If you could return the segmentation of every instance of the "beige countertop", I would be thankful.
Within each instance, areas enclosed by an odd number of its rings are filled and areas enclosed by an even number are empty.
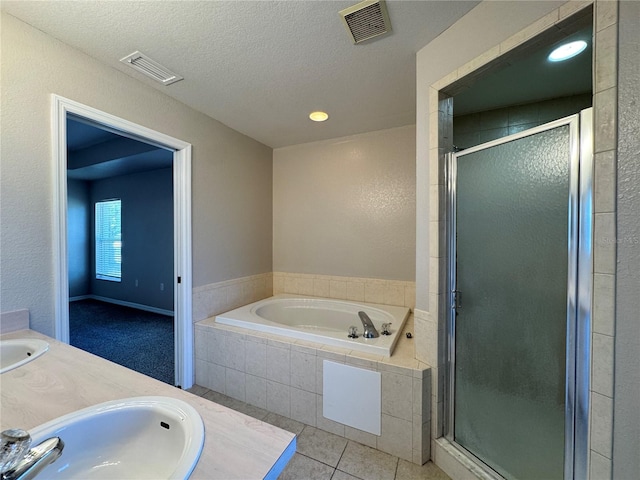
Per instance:
[[[65,414],[106,401],[136,396],[157,395],[178,398],[190,404],[201,414],[205,427],[205,440],[201,456],[190,478],[195,479],[248,480],[268,478],[275,480],[295,451],[295,435],[205,399],[176,388],[30,330],[21,330],[0,336],[1,339],[22,338],[40,338],[49,342],[50,348],[44,355],[16,369],[6,372],[0,376],[0,429],[17,428],[30,429]]]

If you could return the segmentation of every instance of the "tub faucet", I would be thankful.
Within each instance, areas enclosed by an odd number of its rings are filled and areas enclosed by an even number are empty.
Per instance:
[[[363,325],[364,331],[363,336],[366,338],[376,338],[380,336],[369,316],[363,311],[359,311],[358,314],[360,318]]]
[[[2,432],[2,448],[0,452],[0,465],[2,465],[0,476],[0,480],[30,480],[37,476],[46,466],[52,463],[59,458],[64,447],[64,442],[58,437],[53,437],[45,440],[36,446],[28,450],[31,440],[28,432],[18,429],[7,430]]]

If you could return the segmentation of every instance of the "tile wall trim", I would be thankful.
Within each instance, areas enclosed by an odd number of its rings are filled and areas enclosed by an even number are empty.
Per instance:
[[[592,479],[607,480],[612,479],[613,457],[613,419],[614,389],[615,299],[616,257],[617,253],[616,230],[617,122],[618,88],[617,84],[618,32],[618,0],[596,0],[594,15],[594,95],[593,99],[594,117],[594,167],[595,171],[594,190],[593,288],[591,354],[590,457],[590,475]]]

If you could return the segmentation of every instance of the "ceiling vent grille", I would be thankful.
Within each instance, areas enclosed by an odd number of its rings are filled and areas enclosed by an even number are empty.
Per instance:
[[[352,38],[354,45],[381,35],[391,32],[391,25],[386,5],[384,0],[366,0],[339,12],[342,18],[344,24]]]
[[[140,72],[164,85],[169,85],[184,79],[183,77],[178,75],[151,59],[147,56],[138,51],[137,51],[119,60]]]

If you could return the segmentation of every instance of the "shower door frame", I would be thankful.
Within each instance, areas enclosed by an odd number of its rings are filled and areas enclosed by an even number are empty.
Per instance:
[[[454,441],[455,417],[455,373],[456,281],[456,201],[457,157],[462,156],[566,125],[569,127],[570,168],[568,210],[568,261],[565,418],[564,480],[589,479],[589,405],[591,346],[591,323],[593,267],[593,109],[589,108],[577,114],[457,152],[449,153],[446,158],[447,222],[447,274],[446,297],[448,302],[447,315],[447,358],[445,398],[445,436],[452,446],[459,450],[486,473],[496,478],[504,478],[468,450]]]

